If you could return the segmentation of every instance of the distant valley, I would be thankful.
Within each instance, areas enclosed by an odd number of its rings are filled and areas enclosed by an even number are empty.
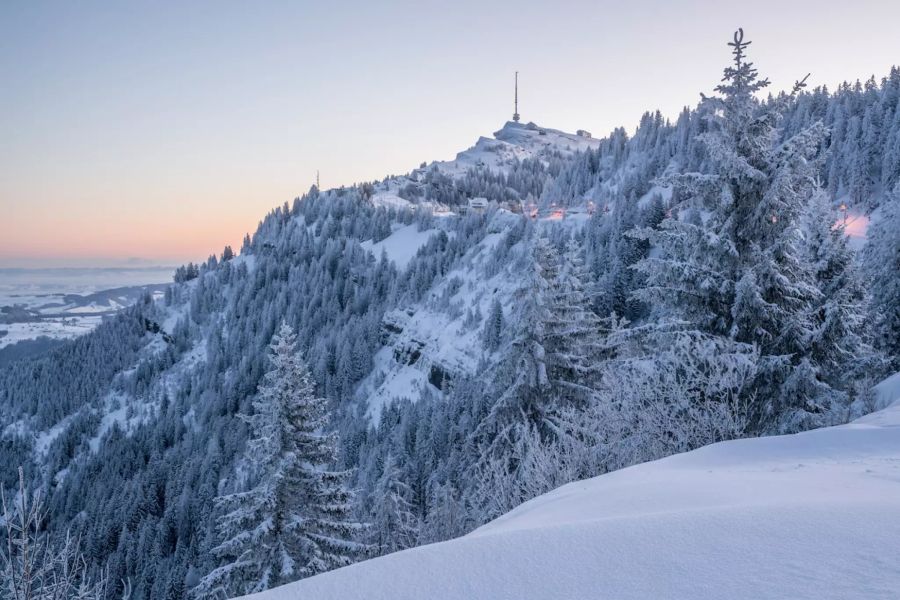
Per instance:
[[[129,268],[0,269],[0,364],[21,356],[34,356],[63,341],[92,331],[103,319],[134,303],[146,292],[159,299],[171,280],[173,268],[169,267]]]

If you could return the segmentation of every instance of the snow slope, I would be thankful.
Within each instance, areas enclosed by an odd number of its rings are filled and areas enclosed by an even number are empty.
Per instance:
[[[436,233],[438,229],[431,229],[419,232],[417,224],[412,224],[396,228],[391,235],[379,242],[375,243],[370,240],[365,241],[360,244],[362,248],[372,252],[378,260],[383,250],[387,255],[401,271],[405,268],[421,247],[427,243],[432,234]]]
[[[521,273],[510,263],[495,272],[486,272],[493,251],[511,226],[521,218],[499,209],[493,216],[487,235],[470,249],[449,272],[437,278],[423,300],[413,305],[392,311],[385,318],[391,330],[384,347],[375,355],[373,371],[359,385],[357,396],[367,406],[367,413],[374,424],[378,422],[382,409],[392,401],[404,399],[416,402],[426,389],[439,393],[434,376],[439,373],[449,380],[461,374],[472,374],[487,357],[482,340],[483,322],[467,327],[466,318],[469,311],[487,316],[494,300],[499,301],[508,315],[513,309],[513,296],[520,284]],[[399,229],[382,243],[405,239],[405,230],[417,231],[415,224]],[[398,261],[389,244],[386,248],[389,257],[404,268],[408,262]],[[434,230],[418,233],[417,243],[421,245]],[[381,250],[373,247],[376,258]]]
[[[793,435],[726,442],[565,486],[533,500],[464,537],[371,560],[252,596],[255,600],[334,599],[538,599],[557,598],[650,599],[800,599],[899,598],[900,583],[900,400],[890,406],[848,425]],[[880,392],[900,393],[900,387],[881,385]]]

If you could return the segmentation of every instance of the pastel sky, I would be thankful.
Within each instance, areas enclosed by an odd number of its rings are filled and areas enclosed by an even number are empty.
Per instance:
[[[6,0],[0,3],[0,266],[112,265],[126,262],[169,263],[200,259],[240,240],[269,209],[307,191],[319,169],[324,188],[406,172],[424,160],[445,159],[502,126],[512,113],[512,73],[520,70],[520,111],[524,119],[567,131],[585,127],[598,136],[621,124],[632,130],[643,110],[658,108],[671,117],[715,85],[729,57],[725,43],[738,25],[752,38],[751,57],[778,90],[810,71],[813,85],[886,74],[892,63],[900,63],[900,2],[889,0],[744,1],[700,0],[682,2],[659,0],[372,2],[355,1],[307,2],[121,2]]]

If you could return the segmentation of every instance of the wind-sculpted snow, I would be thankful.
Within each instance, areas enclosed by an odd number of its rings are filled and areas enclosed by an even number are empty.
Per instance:
[[[900,530],[900,403],[850,424],[795,435],[728,441],[565,486],[529,502],[462,538],[385,556],[249,597],[255,600],[448,599],[545,599],[549,598],[672,599],[894,599],[900,586],[900,555],[896,553]]]

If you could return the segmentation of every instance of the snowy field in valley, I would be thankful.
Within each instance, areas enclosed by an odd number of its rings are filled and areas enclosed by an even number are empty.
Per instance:
[[[146,289],[158,297],[162,292],[163,286],[171,281],[174,268],[169,267],[147,268],[116,268],[0,269],[0,348],[22,341],[44,336],[56,339],[68,338],[87,333],[100,323],[103,315],[111,314],[135,302]]]
[[[650,599],[896,599],[900,585],[900,415],[900,373],[878,385],[880,406],[891,405],[850,424],[793,435],[724,442],[565,486],[533,500],[462,538],[396,553],[251,596],[254,600],[445,599]]]

